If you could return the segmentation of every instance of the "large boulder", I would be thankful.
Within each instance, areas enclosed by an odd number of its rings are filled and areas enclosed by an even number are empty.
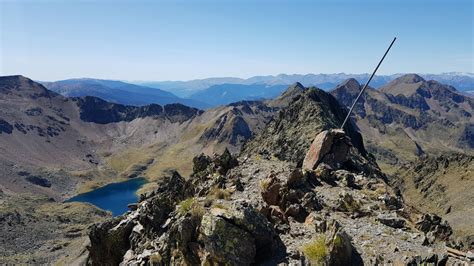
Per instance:
[[[222,217],[208,213],[204,215],[204,216],[201,222],[200,239],[204,244],[206,253],[203,261],[209,264],[223,264],[227,263],[231,265],[249,265],[254,262],[256,251],[254,240],[249,233],[233,224]]]
[[[199,240],[203,243],[203,248],[206,254],[204,258],[201,258],[202,262],[208,262],[214,264],[247,265],[258,262],[264,259],[274,251],[278,246],[277,236],[267,219],[244,201],[238,201],[231,205],[225,208],[213,208],[203,216],[201,223]]]
[[[313,141],[304,159],[303,164],[303,169],[308,170],[313,170],[322,162],[326,163],[335,169],[339,168],[341,164],[347,161],[347,155],[351,146],[352,146],[349,138],[345,134],[343,130],[337,129],[331,129],[323,131],[316,136]]]
[[[91,230],[89,236],[91,243],[90,247],[88,248],[89,252],[89,260],[91,265],[118,265],[122,260],[125,253],[130,247],[129,237],[132,232],[134,224],[131,220],[121,220],[121,216],[100,224],[94,225]]]

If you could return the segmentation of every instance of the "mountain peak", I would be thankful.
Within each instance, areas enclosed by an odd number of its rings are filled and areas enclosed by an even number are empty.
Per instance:
[[[406,74],[395,79],[394,82],[401,83],[412,84],[420,82],[424,82],[426,80],[422,78],[422,77],[417,74],[413,74],[415,73],[411,74]]]
[[[401,94],[407,96],[411,95],[416,93],[417,89],[421,87],[425,81],[422,77],[416,74],[405,74],[405,75],[398,77],[382,87],[380,89],[382,92],[391,94],[395,96]]]
[[[342,89],[349,93],[353,93],[357,94],[360,90],[360,83],[354,78],[350,78],[348,79],[347,79],[338,85],[335,89],[336,90],[342,90]]]
[[[360,83],[354,78],[349,78],[347,79],[340,84],[339,86],[344,86],[358,88],[360,87]]]
[[[9,76],[2,76],[0,77],[0,81],[5,82],[19,82],[32,81],[32,80],[22,75],[11,75]]]
[[[301,83],[297,82],[289,86],[287,90],[285,91],[279,96],[276,99],[268,101],[269,106],[274,107],[282,107],[288,105],[288,103],[292,101],[291,100],[305,91],[306,89]]]
[[[299,82],[297,82],[289,86],[287,90],[284,93],[283,92],[281,96],[287,95],[291,95],[298,94],[306,89],[305,88],[300,82]]]
[[[27,95],[31,97],[50,97],[57,94],[48,90],[42,85],[24,76],[20,75],[13,75],[9,76],[0,76],[0,92],[10,93],[13,91],[18,91],[21,95],[25,96]]]

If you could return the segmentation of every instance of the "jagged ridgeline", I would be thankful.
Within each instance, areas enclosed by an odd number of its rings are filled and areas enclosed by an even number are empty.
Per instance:
[[[422,213],[404,203],[403,199],[385,183],[385,177],[366,153],[361,137],[354,126],[349,124],[345,135],[339,131],[338,136],[342,134],[347,145],[351,146],[351,152],[338,151],[340,144],[330,146],[327,152],[340,155],[327,158],[340,158],[341,164],[318,163],[314,168],[302,170],[299,166],[314,137],[325,129],[337,128],[344,118],[345,111],[331,95],[315,88],[306,89],[297,84],[289,89],[287,95],[297,96],[290,100],[281,97],[268,105],[276,106],[284,102],[289,103],[246,146],[240,156],[234,156],[226,149],[223,154],[210,157],[203,154],[194,158],[192,175],[184,177],[175,171],[163,176],[157,184],[157,189],[142,196],[135,209],[122,216],[94,226],[90,234],[91,243],[89,261],[92,265],[115,264],[174,265],[275,265],[281,263],[307,265],[418,264],[428,263],[443,264],[447,261],[445,241],[450,240],[452,230],[448,223],[436,215]]]
[[[303,159],[311,143],[316,135],[324,130],[339,128],[347,114],[347,110],[331,95],[315,87],[308,88],[304,88],[299,82],[289,88],[281,97],[273,100],[273,104],[277,103],[281,103],[283,98],[287,99],[287,107],[283,108],[267,125],[260,134],[244,146],[243,155],[259,154],[278,157],[278,159],[290,161],[301,165]],[[354,146],[361,155],[366,156],[367,153],[364,147],[362,137],[353,123],[347,123],[345,130],[347,134],[351,139]]]
[[[463,95],[453,87],[433,80],[426,80],[415,74],[406,74],[392,81],[377,90],[369,87],[365,92],[354,109],[354,121],[364,134],[364,138],[367,149],[376,156],[377,160],[383,167],[384,171],[393,171],[393,167],[416,159],[427,154],[442,154],[447,151],[474,154],[474,136],[473,132],[474,124],[474,100],[470,97]],[[352,104],[362,87],[356,79],[348,79],[331,91],[340,103],[348,107]]]

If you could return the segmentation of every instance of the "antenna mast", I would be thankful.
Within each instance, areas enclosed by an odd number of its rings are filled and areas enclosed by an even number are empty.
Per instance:
[[[363,88],[358,95],[351,107],[343,123],[342,124],[340,129],[344,131],[344,127],[350,116],[356,104],[363,93],[372,79],[379,67],[388,53],[394,43],[396,39],[396,37],[395,36],[393,40],[391,43],[383,56],[374,70],[368,81],[366,83]]]

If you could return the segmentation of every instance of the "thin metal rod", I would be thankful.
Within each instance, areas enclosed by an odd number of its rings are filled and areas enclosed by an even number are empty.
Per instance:
[[[396,39],[396,37],[395,36],[393,40],[391,43],[383,56],[374,70],[368,81],[366,83],[363,88],[358,95],[351,107],[343,123],[342,124],[340,129],[342,129],[343,130],[345,125],[349,118],[353,110],[359,99],[365,90],[368,86],[373,77],[381,64],[391,48],[394,43]]]

